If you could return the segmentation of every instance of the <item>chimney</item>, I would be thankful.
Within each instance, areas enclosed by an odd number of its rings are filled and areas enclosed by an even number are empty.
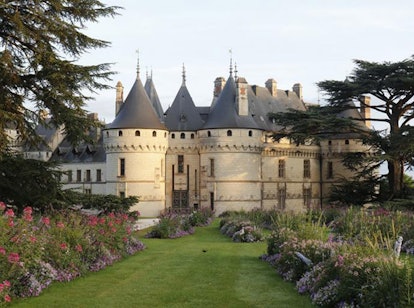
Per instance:
[[[217,77],[214,82],[214,98],[218,98],[218,97],[222,91],[225,85],[225,78],[221,77]]]
[[[236,83],[236,102],[238,110],[238,114],[241,116],[247,116],[248,114],[248,106],[247,85],[247,81],[242,77],[238,77]]]
[[[271,96],[276,97],[277,95],[277,82],[273,79],[268,79],[265,84],[266,88],[267,88],[271,95]]]
[[[359,97],[360,107],[360,111],[361,115],[364,120],[365,125],[369,128],[371,128],[371,121],[369,120],[371,116],[370,102],[371,98],[370,96],[362,95],[360,96]]]
[[[121,107],[123,103],[123,90],[124,88],[121,82],[119,80],[116,85],[116,103],[115,116],[118,114]]]
[[[294,84],[292,89],[296,94],[300,100],[303,100],[303,96],[302,85],[299,83],[295,83],[297,84]]]

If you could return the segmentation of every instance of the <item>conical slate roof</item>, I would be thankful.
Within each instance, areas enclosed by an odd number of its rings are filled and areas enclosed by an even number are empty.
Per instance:
[[[108,125],[108,128],[114,129],[115,128],[130,128],[153,129],[166,129],[164,125],[161,122],[156,112],[153,107],[149,98],[142,84],[141,80],[137,77],[137,78],[120,110],[112,123]]]
[[[152,77],[148,77],[145,84],[144,88],[150,100],[152,105],[158,116],[161,121],[163,121],[164,112],[161,104],[156,90],[153,82]]]
[[[259,127],[255,121],[250,113],[246,116],[240,116],[237,111],[236,98],[236,85],[234,79],[232,75],[230,75],[221,93],[212,109],[204,126],[203,127],[204,129],[223,128],[248,128],[259,129]]]
[[[186,86],[184,81],[178,92],[170,108],[166,111],[165,124],[169,130],[176,131],[194,131],[200,129],[203,125],[203,121],[198,111]]]

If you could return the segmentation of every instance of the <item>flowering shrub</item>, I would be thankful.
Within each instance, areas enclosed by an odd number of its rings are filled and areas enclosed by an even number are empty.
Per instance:
[[[250,221],[233,219],[230,216],[229,218],[225,218],[220,221],[220,232],[225,235],[231,237],[233,241],[238,242],[253,242],[262,241],[263,237],[260,229],[253,225]]]
[[[189,215],[189,221],[192,226],[207,226],[211,224],[213,215],[214,214],[212,210],[211,209],[207,207],[203,207],[203,208],[193,212]]]
[[[77,212],[69,211],[64,211],[53,213],[49,216],[35,216],[31,207],[25,207],[21,217],[16,217],[14,211],[0,202],[0,281],[4,281],[0,286],[0,304],[11,301],[12,297],[25,297],[39,295],[52,281],[69,281],[89,271],[96,271],[127,255],[133,254],[145,248],[143,244],[136,237],[132,229],[135,219],[126,214],[110,213],[109,215],[100,217],[83,215]]]

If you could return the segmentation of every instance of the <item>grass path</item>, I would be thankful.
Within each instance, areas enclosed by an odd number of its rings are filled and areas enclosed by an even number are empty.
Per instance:
[[[233,242],[219,233],[217,220],[211,226],[197,229],[195,235],[172,240],[144,239],[147,249],[97,273],[92,273],[68,283],[56,283],[43,292],[39,297],[16,301],[12,307],[164,307],[299,307],[303,308],[312,307],[308,298],[297,294],[293,284],[284,282],[266,263],[257,258],[266,251],[266,243],[243,244]]]

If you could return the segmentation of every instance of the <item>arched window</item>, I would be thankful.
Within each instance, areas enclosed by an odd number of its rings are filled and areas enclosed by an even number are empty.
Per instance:
[[[347,138],[345,141],[346,146],[347,145],[349,145],[349,140]]]
[[[135,131],[135,136],[140,136],[140,131],[138,130]]]
[[[152,134],[153,137],[156,137],[157,136],[157,132],[155,131],[153,131]]]
[[[172,133],[171,135],[171,139],[175,139],[175,133]]]
[[[191,133],[190,137],[191,135],[191,139],[194,139],[195,137],[194,133]]]
[[[230,130],[227,131],[227,136],[232,136],[232,131]]]
[[[211,132],[209,130],[207,133],[208,138],[209,137],[211,137]]]
[[[248,136],[250,137],[254,136],[253,135],[252,131],[250,130],[249,129]]]
[[[181,133],[180,136],[181,139],[185,139],[185,133]]]
[[[120,129],[118,132],[118,136],[120,137],[123,136],[123,133]]]
[[[110,132],[106,131],[106,137],[109,137],[109,133]]]
[[[164,136],[165,139],[167,137],[167,133],[165,131]]]

